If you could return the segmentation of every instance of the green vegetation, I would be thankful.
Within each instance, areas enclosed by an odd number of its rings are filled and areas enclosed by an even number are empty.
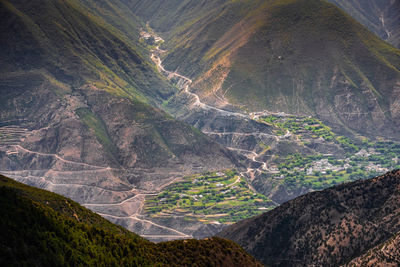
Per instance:
[[[271,176],[277,179],[282,179],[285,186],[289,191],[304,188],[315,190],[319,190],[342,183],[361,179],[365,179],[373,177],[381,173],[381,172],[370,170],[371,171],[366,171],[364,166],[350,166],[354,162],[347,163],[343,160],[338,160],[331,157],[324,157],[323,155],[309,156],[302,156],[298,154],[286,158],[285,162],[279,165],[279,175]]]
[[[279,136],[289,132],[291,134],[285,137],[302,143],[307,147],[312,147],[315,142],[321,141],[332,146],[337,146],[338,153],[334,155],[299,153],[289,155],[285,157],[278,157],[270,163],[277,165],[277,172],[270,174],[266,174],[269,178],[282,185],[290,192],[298,190],[320,190],[338,184],[351,181],[370,178],[386,172],[392,169],[399,168],[400,142],[378,140],[372,141],[367,138],[353,139],[335,134],[332,129],[324,124],[319,120],[311,117],[299,116],[287,116],[268,115],[259,118],[259,121],[266,123],[272,126],[272,131]],[[340,152],[342,149],[344,153]]]
[[[165,41],[158,36],[157,36],[153,29],[147,24],[145,29],[141,29],[140,33],[140,37],[139,42],[143,44],[146,48],[149,51],[153,51],[151,50],[156,49],[157,46],[161,46],[164,42]]]
[[[213,222],[226,223],[232,223],[264,212],[276,206],[268,198],[251,190],[246,181],[242,178],[234,171],[227,170],[223,172],[214,172],[186,177],[181,181],[168,186],[163,192],[155,196],[147,197],[145,209],[148,216],[158,216],[164,214],[184,215],[186,218],[201,221],[207,223]]]
[[[1,22],[7,30],[0,32],[0,37],[4,40],[13,35],[12,41],[6,43],[0,52],[0,56],[3,60],[1,68],[0,85],[4,76],[14,76],[23,80],[23,75],[16,76],[16,72],[34,72],[55,87],[56,93],[60,96],[71,88],[89,87],[104,90],[116,95],[136,99],[153,104],[159,103],[167,96],[175,92],[175,88],[162,79],[149,62],[146,50],[139,41],[138,32],[142,25],[129,8],[120,1],[94,1],[90,0],[80,1],[73,0],[59,1],[46,0],[39,3],[30,1],[16,1],[8,0],[0,2],[1,12]],[[34,88],[33,84],[24,90]]]
[[[24,265],[43,266],[183,266],[231,266],[235,264],[239,266],[259,266],[257,262],[237,245],[230,241],[219,238],[212,238],[205,240],[184,240],[154,244],[120,227],[109,222],[98,215],[84,208],[78,204],[64,197],[22,184],[0,175],[0,206],[2,213],[0,220],[0,265],[5,266],[20,266]]]
[[[264,122],[274,127],[273,131],[274,131],[276,135],[283,135],[288,132],[302,139],[308,139],[313,140],[320,138],[328,142],[333,142],[340,145],[344,149],[349,152],[356,152],[360,149],[348,138],[343,136],[339,136],[334,133],[331,128],[324,124],[319,120],[310,116],[296,116],[292,115],[288,116],[282,116],[268,115],[270,116],[261,117],[258,121]]]

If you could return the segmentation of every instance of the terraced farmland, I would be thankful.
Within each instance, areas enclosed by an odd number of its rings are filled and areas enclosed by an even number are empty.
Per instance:
[[[257,180],[253,185],[261,192],[280,203],[298,195],[311,191],[323,189],[334,185],[359,179],[365,179],[382,174],[392,169],[400,168],[399,159],[400,143],[392,140],[387,140],[379,137],[373,140],[363,136],[346,137],[334,132],[331,128],[319,120],[308,116],[298,116],[283,114],[253,114],[253,118],[258,121],[272,126],[272,132],[276,135],[280,142],[287,142],[289,147],[297,147],[301,148],[298,152],[281,155],[275,150],[264,156],[267,168],[261,172]],[[276,192],[281,193],[278,188],[284,188],[290,197],[270,196]]]
[[[195,220],[207,223],[213,223],[217,224],[226,223],[232,223],[261,213],[273,208],[275,205],[271,200],[251,189],[248,184],[236,171],[227,170],[223,172],[211,172],[200,175],[186,177],[181,181],[169,186],[161,193],[155,196],[149,196],[146,200],[145,211],[149,216],[153,217],[177,215],[185,216],[186,220]]]

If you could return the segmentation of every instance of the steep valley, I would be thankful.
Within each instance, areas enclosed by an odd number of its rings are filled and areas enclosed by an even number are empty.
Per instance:
[[[165,69],[158,55],[168,52],[157,47],[152,52],[152,58],[162,73],[180,89],[177,94],[164,103],[163,107],[180,119],[192,124],[217,142],[246,158],[247,170],[236,174],[241,178],[245,186],[253,192],[253,196],[241,195],[237,188],[219,188],[215,183],[219,179],[216,173],[208,173],[194,176],[170,185],[154,196],[148,196],[143,214],[150,220],[169,225],[187,225],[189,221],[197,221],[216,226],[215,230],[220,228],[220,224],[229,224],[272,208],[286,201],[311,191],[323,189],[341,183],[372,177],[400,167],[397,156],[399,152],[400,144],[395,141],[380,139],[372,140],[364,136],[353,135],[349,138],[336,133],[321,121],[310,116],[293,115],[282,113],[260,112],[246,113],[233,109],[222,109],[203,103],[198,96],[191,91],[191,79],[176,72],[172,72]],[[256,194],[262,193],[269,202],[264,204]],[[256,207],[257,209],[246,208],[246,212],[240,213],[241,207],[246,205]],[[207,179],[212,179],[214,184],[203,188],[204,184],[208,184]],[[233,208],[238,212],[236,217],[230,212]],[[259,205],[254,204],[257,197]]]
[[[202,1],[197,3],[185,1],[172,7],[162,1],[156,2],[164,7],[157,12],[136,12],[161,34],[166,41],[165,47],[168,51],[163,58],[166,69],[176,70],[182,75],[190,77],[193,81],[191,91],[197,94],[205,102],[222,108],[234,106],[245,111],[254,112],[266,109],[272,112],[283,112],[296,115],[310,115],[322,120],[337,131],[347,135],[353,131],[370,137],[379,136],[390,138],[397,138],[397,127],[399,76],[399,50],[385,43],[340,9],[322,0],[298,1],[232,1]],[[133,1],[134,10],[152,9],[146,1]],[[186,16],[193,13],[198,15],[191,19]],[[173,25],[169,30],[165,25]],[[173,27],[177,21],[180,26]]]
[[[109,8],[122,13],[130,12],[119,2],[103,6],[104,2],[47,1],[40,4],[35,1],[1,1],[1,63],[0,88],[1,95],[0,116],[0,172],[22,182],[62,194],[90,207],[105,203],[95,210],[105,216],[123,216],[127,222],[124,226],[142,235],[169,235],[175,237],[189,237],[191,233],[177,234],[177,230],[158,225],[140,217],[144,197],[187,175],[208,171],[242,166],[239,157],[211,140],[195,128],[174,119],[166,113],[150,105],[160,104],[164,99],[174,94],[176,89],[159,75],[148,58],[138,36],[140,27],[134,14],[123,17],[129,21],[117,30],[115,24],[116,16],[106,12]]]
[[[322,1],[269,1],[267,6],[263,1],[116,1],[57,1],[47,0],[42,8],[36,1],[11,1],[1,1],[0,52],[2,59],[0,81],[0,172],[18,181],[64,195],[106,218],[150,240],[156,241],[209,237],[236,222],[265,212],[301,195],[340,184],[372,177],[400,167],[400,147],[398,131],[400,76],[400,51],[382,41],[334,6]],[[5,42],[14,27],[19,31]],[[46,20],[41,11],[51,13]]]

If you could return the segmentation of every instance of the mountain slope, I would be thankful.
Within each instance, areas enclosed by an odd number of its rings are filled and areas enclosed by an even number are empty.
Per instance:
[[[341,130],[354,130],[363,134],[389,136],[395,135],[399,113],[398,104],[398,95],[400,75],[400,51],[382,41],[338,8],[322,0],[298,0],[286,1],[276,0],[271,2],[257,1],[233,1],[217,2],[206,12],[199,11],[195,17],[176,27],[165,32],[168,51],[164,61],[167,70],[176,70],[194,80],[191,90],[196,92],[204,100],[216,105],[225,106],[225,101],[251,111],[258,111],[264,109],[289,113],[315,115]],[[161,17],[150,17],[150,25],[157,26],[159,21],[179,10],[185,15],[194,12],[188,3],[189,11],[185,9],[166,9]],[[147,5],[142,1],[135,1],[142,5]],[[203,1],[204,5],[212,5],[207,1]],[[161,31],[166,27],[158,26]]]
[[[172,32],[176,30],[176,28],[187,26],[192,23],[195,22],[200,15],[205,15],[214,13],[215,8],[219,10],[229,1],[223,0],[217,0],[213,1],[205,0],[196,1],[186,0],[153,1],[137,0],[122,0],[121,2],[125,3],[137,16],[148,22],[153,27],[162,32]]]
[[[400,2],[396,0],[363,1],[353,0],[349,1],[335,0],[328,0],[328,1],[337,5],[373,32],[396,47],[400,49]]]
[[[155,244],[148,241],[120,227],[115,225],[68,199],[46,191],[26,186],[0,175],[0,203],[2,214],[0,221],[0,249],[0,262],[3,266],[28,265],[96,265],[109,266],[113,265],[146,266],[191,266],[195,265],[200,266],[262,266],[237,245],[230,241],[219,238],[212,238],[204,240],[193,240],[177,241]]]
[[[110,212],[107,207],[102,210],[104,214],[126,216],[131,228],[142,234],[153,233],[176,235],[173,229],[164,228],[132,216],[140,213],[145,194],[149,194],[186,175],[240,166],[237,157],[226,149],[212,141],[196,129],[178,121],[156,107],[178,90],[156,71],[139,39],[141,24],[132,12],[120,1],[59,1],[53,0],[39,1],[16,1],[0,0],[0,7],[0,120],[0,172],[20,181],[62,194],[87,205],[102,203],[114,205],[118,208]],[[130,199],[128,208],[117,204]]]
[[[259,216],[238,223],[221,231],[220,236],[234,240],[247,251],[265,264],[272,266],[298,266],[311,265],[334,266],[344,264],[374,247],[388,240],[398,232],[400,228],[399,218],[400,212],[398,204],[400,200],[400,171],[397,170],[369,180],[359,181],[330,188],[322,191],[310,193],[285,203],[271,211]]]
[[[396,233],[396,235],[386,242],[377,246],[358,257],[346,264],[346,266],[392,266],[394,267],[400,265],[400,252],[398,248],[400,247],[400,235]]]
[[[46,1],[42,3],[27,1],[9,1],[3,0],[1,11],[2,26],[0,30],[1,38],[2,78],[13,77],[22,71],[27,72],[35,71],[44,78],[53,79],[73,87],[78,87],[86,83],[94,83],[97,87],[119,95],[138,97],[144,100],[154,102],[165,96],[173,93],[174,89],[167,83],[161,80],[144,58],[139,54],[138,43],[138,34],[128,42],[129,38],[123,35],[121,31],[117,31],[113,25],[108,23],[101,17],[89,12],[90,8],[77,1]],[[138,33],[140,25],[135,22],[134,15],[130,13],[131,18],[129,30]],[[101,2],[85,1],[97,7],[101,6]]]
[[[154,103],[161,102],[176,90],[160,76],[140,53],[141,49],[132,46],[133,40],[126,44],[124,36],[118,36],[119,31],[111,32],[113,26],[87,12],[78,1],[45,1],[42,5],[31,1],[14,3],[2,1],[2,46],[1,53],[2,58],[0,88],[3,97],[0,109],[1,120],[6,121],[25,120],[29,126],[37,130],[50,122],[54,124],[66,123],[61,118],[65,112],[71,118],[71,112],[88,127],[92,126],[97,129],[92,129],[102,145],[106,146],[104,150],[115,150],[113,137],[108,121],[118,117],[112,109],[104,110],[102,115],[96,113],[109,101],[126,101],[117,97],[131,99],[130,107],[124,106],[122,116],[128,116],[127,120],[136,121],[138,127],[143,122],[153,122],[150,120],[165,120],[176,130],[183,128],[191,138],[187,138],[177,135],[184,141],[170,140],[175,137],[162,132],[162,124],[147,130],[154,142],[168,150],[169,143],[179,142],[183,145],[189,143],[192,136],[201,136],[198,132],[190,130],[186,125],[177,123],[165,114],[147,105],[141,104],[142,100]],[[92,109],[93,116],[98,116],[98,124],[88,126],[87,113],[83,109]],[[54,153],[63,149],[48,145],[37,149],[42,152]],[[88,5],[100,8],[102,2],[82,1]],[[147,167],[153,166],[155,162],[149,161]],[[109,97],[100,90],[112,93]],[[10,33],[14,29],[18,29],[15,34]],[[98,127],[103,128],[100,135]],[[139,29],[131,28],[137,33]],[[95,164],[95,160],[87,163]],[[137,111],[131,108],[137,106]],[[116,162],[106,162],[111,165]],[[76,158],[81,159],[85,154]],[[6,38],[11,35],[11,40]]]

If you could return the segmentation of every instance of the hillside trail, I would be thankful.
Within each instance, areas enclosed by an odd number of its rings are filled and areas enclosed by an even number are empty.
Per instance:
[[[165,76],[170,80],[174,78],[178,79],[177,85],[180,90],[186,94],[192,99],[194,99],[194,103],[188,103],[189,106],[196,106],[203,110],[212,110],[216,112],[221,116],[233,116],[248,120],[254,120],[258,117],[267,114],[269,116],[270,112],[265,113],[264,111],[247,114],[241,113],[224,110],[207,104],[201,101],[200,97],[195,93],[190,91],[190,86],[193,82],[192,79],[174,71],[170,71],[166,70],[161,59],[159,55],[166,52],[165,50],[161,50],[158,45],[151,52],[150,58],[156,65],[158,71]],[[261,155],[253,151],[245,151],[244,156],[249,160],[262,165],[258,168],[252,168],[248,167],[246,172],[241,172],[240,174],[243,178],[245,176],[251,180],[254,175],[247,175],[250,173],[256,173],[267,169],[267,162],[261,162],[255,159]],[[229,134],[249,136],[262,136],[273,137],[276,141],[280,141],[276,136],[269,134],[261,132],[240,133],[240,132],[214,132],[203,132],[204,134],[209,135],[224,135]],[[231,148],[227,149],[238,151],[238,153],[242,152],[241,149]],[[258,114],[255,118],[254,114]],[[158,38],[163,39],[161,37],[157,36]],[[252,155],[248,156],[250,152]]]
[[[183,80],[178,82],[178,88],[195,100],[192,105],[197,106],[205,110],[211,110],[218,111],[219,115],[228,116],[234,116],[243,118],[252,119],[248,115],[236,112],[232,112],[208,105],[201,101],[199,96],[189,90],[190,86],[193,81],[189,78],[178,73],[166,70],[162,64],[161,58],[155,54],[155,50],[151,55],[152,61],[156,64],[157,68],[160,73],[165,73],[168,79],[177,78]],[[157,46],[156,49],[160,49]]]
[[[193,236],[192,235],[188,235],[175,229],[161,225],[145,219],[141,219],[136,216],[139,216],[135,213],[129,216],[118,216],[102,213],[96,212],[103,217],[110,217],[116,219],[130,219],[140,221],[144,223],[150,224],[163,229],[176,233],[178,238],[193,238]],[[159,235],[161,236],[155,235],[151,235],[151,236],[152,237],[164,237],[166,236],[171,237],[171,235]],[[142,235],[140,236],[149,237],[150,235]]]
[[[36,151],[33,151],[23,147],[20,145],[13,145],[13,147],[17,149],[14,153],[18,153],[18,149],[23,151],[27,153],[34,154],[38,155],[43,156],[53,157],[60,161],[71,164],[79,165],[92,168],[104,170],[120,170],[118,169],[112,168],[108,166],[101,166],[93,165],[85,163],[68,160],[65,159],[56,154],[50,153],[44,153]]]

